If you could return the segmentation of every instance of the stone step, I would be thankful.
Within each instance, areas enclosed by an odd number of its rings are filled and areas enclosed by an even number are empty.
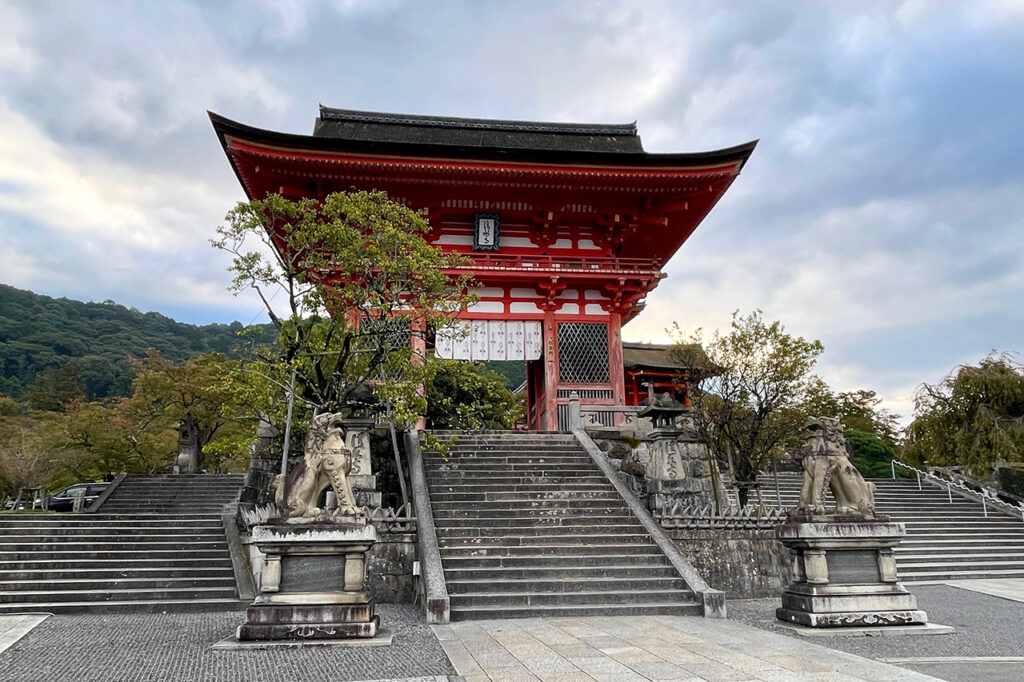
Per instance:
[[[104,504],[104,510],[120,514],[130,514],[136,516],[143,516],[149,513],[166,513],[170,511],[192,511],[204,514],[220,514],[224,509],[224,505],[200,506],[192,505],[182,508],[175,507],[174,505],[131,505],[119,503],[112,505],[108,510]]]
[[[5,594],[22,594],[40,592],[66,591],[85,592],[125,589],[148,590],[190,590],[194,588],[210,589],[215,588],[227,589],[233,597],[235,585],[233,572],[226,575],[202,576],[134,576],[87,579],[81,577],[54,579],[18,579],[12,580],[0,579],[0,602]]]
[[[603,483],[553,484],[510,484],[500,485],[475,483],[456,485],[439,483],[430,485],[431,496],[437,496],[449,494],[489,494],[506,492],[511,493],[549,493],[571,495],[579,493],[585,494],[595,492],[610,494],[614,493],[614,487],[607,481]]]
[[[0,571],[34,571],[39,572],[56,571],[83,572],[94,571],[142,571],[167,569],[172,571],[194,567],[200,571],[229,568],[233,565],[230,558],[225,556],[207,557],[195,557],[190,554],[186,556],[173,556],[148,558],[140,557],[136,558],[120,557],[101,559],[96,558],[90,559],[67,558],[61,559],[48,558],[41,560],[37,558],[24,560],[6,560],[8,555],[4,555],[4,560],[0,560]]]
[[[626,504],[600,507],[586,507],[578,508],[569,506],[526,508],[512,506],[504,508],[491,506],[476,508],[470,508],[463,505],[451,506],[443,508],[432,508],[436,524],[447,524],[450,520],[519,518],[524,520],[550,518],[559,519],[586,518],[599,520],[618,516],[631,515]]]
[[[444,571],[483,570],[497,569],[513,571],[521,569],[530,569],[545,570],[551,568],[563,568],[566,563],[566,556],[554,554],[524,554],[507,556],[486,555],[480,556],[446,556],[443,561]],[[583,570],[588,568],[613,567],[631,570],[645,570],[670,566],[663,553],[655,547],[649,547],[647,552],[639,552],[635,554],[610,553],[606,554],[600,553],[595,554],[580,552],[571,556],[572,570]]]
[[[911,553],[901,552],[896,554],[897,561],[900,568],[905,567],[909,568],[917,564],[931,563],[952,564],[966,563],[980,565],[985,561],[1005,561],[1024,566],[1024,546],[1016,552],[990,552],[980,551],[972,553],[955,553],[935,551],[930,553],[916,552]]]
[[[494,466],[478,464],[445,464],[427,473],[427,485],[436,480],[441,480],[449,478],[472,478],[508,477],[515,476],[521,478],[525,476],[594,476],[594,467],[572,466],[564,464],[537,464],[525,465],[511,464],[507,466]]]
[[[556,545],[561,546],[591,546],[611,544],[652,544],[648,534],[640,532],[604,535],[606,534],[567,534],[531,536],[515,535],[497,535],[484,538],[449,538],[439,539],[442,551],[470,547],[512,547]]]
[[[969,579],[1014,578],[1024,577],[1024,567],[1017,569],[987,569],[983,571],[964,569],[937,568],[933,570],[917,570],[909,571],[904,576],[901,568],[900,580],[904,582],[939,581]]]
[[[1024,556],[1024,542],[1011,544],[1001,544],[995,547],[987,543],[972,546],[952,545],[933,546],[929,544],[916,544],[906,545],[902,543],[895,548],[895,554],[898,560],[917,556],[926,557],[936,555],[952,557],[963,557],[966,561],[975,556]]]
[[[976,559],[971,562],[970,569],[977,572],[985,568],[1020,568],[1024,571],[1024,561],[1018,560],[980,560]],[[901,572],[911,572],[919,570],[930,570],[948,566],[947,562],[940,562],[929,559],[925,561],[909,561],[901,560],[898,565]]]
[[[69,527],[65,526],[42,527],[38,526],[26,527],[0,527],[0,542],[15,537],[67,537],[71,536],[82,537],[107,536],[112,537],[160,535],[159,536],[177,535],[200,536],[211,536],[223,535],[223,528],[219,523],[215,526],[211,525],[206,527],[198,528],[186,526],[128,527],[100,525],[89,525]]]
[[[227,578],[233,583],[233,572],[229,561],[227,565],[201,566],[192,564],[175,566],[161,565],[155,563],[149,566],[126,567],[122,565],[115,567],[77,566],[73,568],[53,566],[12,568],[4,567],[9,562],[0,562],[0,581],[37,581],[42,582],[58,580],[65,580],[69,581],[87,579],[99,580],[104,579],[159,577],[164,578],[181,578],[196,577]]]
[[[438,511],[461,510],[471,508],[484,512],[488,512],[501,510],[514,511],[553,509],[624,509],[628,508],[622,498],[612,499],[606,498],[598,499],[580,498],[502,500],[469,502],[461,500],[435,500],[431,497],[431,508]]]
[[[599,547],[576,543],[574,544],[560,544],[506,545],[493,544],[487,545],[464,545],[441,547],[440,552],[443,565],[451,559],[464,558],[478,559],[496,557],[524,557],[531,556],[570,557],[586,557],[604,551],[611,555],[639,555],[650,556],[658,551],[657,546],[652,543],[635,543],[605,544]]]
[[[452,529],[457,528],[535,528],[568,527],[575,528],[595,526],[602,527],[606,524],[618,525],[637,524],[636,518],[628,514],[595,516],[591,514],[580,514],[573,516],[550,516],[519,517],[515,516],[499,517],[483,517],[474,515],[464,518],[435,518],[435,523],[438,528]]]
[[[700,616],[702,611],[699,605],[691,601],[668,601],[659,603],[652,602],[627,604],[611,603],[588,605],[569,604],[519,607],[515,606],[492,607],[462,606],[452,610],[451,617],[452,621],[480,620],[510,618],[566,618],[571,617],[665,615]]]
[[[38,601],[4,604],[0,602],[0,615],[32,612],[57,613],[77,613],[190,612],[241,611],[248,607],[249,601],[240,601],[235,598],[163,598],[113,599],[99,600],[89,599],[84,596],[78,601]]]
[[[562,582],[599,578],[603,579],[664,578],[678,579],[678,573],[668,562],[662,565],[652,564],[616,564],[592,566],[566,565],[553,564],[546,566],[514,567],[501,566],[490,568],[450,568],[446,566],[444,572],[448,584],[500,585],[504,589],[516,581],[532,585],[534,581],[555,580]]]
[[[504,578],[497,585],[494,580],[458,579],[447,579],[447,585],[450,596],[474,596],[477,603],[486,603],[488,598],[480,595],[499,595],[502,600],[516,596],[529,595],[532,599],[530,603],[541,603],[550,595],[560,595],[566,593],[571,596],[593,593],[601,594],[611,592],[627,597],[641,593],[659,592],[664,593],[683,592],[686,598],[692,598],[692,593],[687,592],[685,583],[678,575],[665,577],[634,576],[561,578],[557,576],[535,577],[524,579]],[[492,591],[495,587],[500,587],[500,594]]]
[[[79,532],[70,534],[61,534],[54,531],[58,529],[48,529],[42,532],[38,529],[29,529],[28,533],[17,534],[10,528],[0,535],[0,545],[33,543],[42,544],[86,544],[120,542],[131,544],[145,543],[184,542],[200,542],[223,541],[224,537],[223,531],[217,532],[213,530],[181,533],[159,529],[147,529],[142,533],[125,533],[104,531],[98,528],[95,532],[83,529]]]
[[[955,527],[949,527],[941,531],[920,531],[912,533],[908,532],[907,539],[935,540],[945,540],[961,538],[970,538],[994,540],[1020,540],[1022,536],[1018,533],[1014,532],[984,531],[970,531],[972,530],[961,531]]]
[[[461,493],[430,492],[431,502],[457,502],[464,503],[487,502],[506,502],[527,503],[537,501],[588,501],[621,502],[621,497],[612,489],[607,490],[599,489],[539,491],[525,492],[509,492],[495,491],[491,492]]]
[[[202,598],[228,600],[235,599],[235,587],[217,587],[189,587],[180,589],[142,588],[122,588],[99,590],[48,590],[0,591],[0,603],[7,604],[49,602],[55,603],[85,601],[123,601],[138,599],[146,601],[159,600],[197,599]]]
[[[477,483],[488,484],[545,483],[607,483],[607,478],[601,474],[595,474],[591,469],[577,474],[566,474],[562,472],[545,472],[547,473],[510,475],[506,471],[499,474],[483,476],[477,473],[461,471],[447,471],[442,475],[428,474],[427,478],[428,486],[435,483],[462,484]]]
[[[475,457],[461,457],[444,460],[426,461],[424,465],[436,470],[448,466],[457,466],[462,467],[479,466],[500,467],[509,466],[528,467],[539,465],[557,466],[563,464],[573,466],[583,466],[592,463],[589,455],[543,455],[536,453],[524,454],[520,457],[514,457],[510,455],[491,455]]]
[[[928,512],[924,514],[919,511],[890,512],[886,515],[895,521],[912,520],[937,519],[948,523],[971,522],[986,522],[991,519],[1012,522],[1024,529],[1024,524],[1020,521],[1007,516],[993,514],[987,517],[981,512],[956,511],[938,512]]]
[[[519,592],[493,591],[450,594],[450,602],[452,610],[475,606],[506,607],[520,607],[550,605],[591,605],[660,603],[683,602],[692,600],[692,593],[683,589],[621,590],[585,590],[554,592]]]
[[[83,560],[87,561],[106,560],[115,561],[134,560],[140,557],[138,549],[125,547],[119,544],[112,549],[97,549],[90,546],[71,548],[63,546],[50,546],[46,548],[38,548],[30,545],[28,549],[16,550],[0,548],[0,556],[6,561],[32,561]],[[167,548],[147,549],[144,553],[146,559],[156,558],[167,560],[186,556],[195,560],[228,557],[226,543],[219,546],[197,548],[187,547],[187,552],[180,548]]]
[[[955,545],[968,546],[972,545],[976,546],[981,545],[987,547],[993,547],[995,546],[990,538],[980,538],[969,535],[967,536],[957,536],[933,538],[921,536],[909,536],[900,543],[897,549],[899,550],[906,547],[927,546],[939,547]],[[997,545],[1000,547],[1007,543],[1013,546],[1019,546],[1022,538],[1011,538],[1005,542],[1001,542]]]
[[[506,526],[484,527],[438,527],[437,534],[440,541],[450,541],[463,539],[470,540],[492,538],[519,537],[543,537],[547,538],[603,535],[620,537],[626,535],[646,535],[642,525],[636,522],[626,524],[614,525],[594,523],[584,526],[561,526],[555,525],[510,527]]]
[[[185,527],[198,530],[223,528],[220,518],[211,517],[197,521],[188,519],[152,520],[139,520],[120,517],[116,518],[101,518],[90,514],[71,518],[51,518],[47,515],[39,515],[43,518],[21,521],[13,521],[0,517],[0,533],[15,529],[33,529],[44,531],[51,529],[74,530],[101,527],[121,529],[134,529],[141,530],[173,527]]]
[[[222,538],[218,540],[202,540],[185,542],[179,539],[164,542],[158,541],[149,541],[61,542],[0,542],[0,553],[18,553],[52,551],[70,552],[74,551],[95,552],[129,551],[137,553],[158,550],[189,551],[215,550],[226,551],[226,540]]]
[[[437,461],[463,457],[487,456],[496,453],[515,455],[527,455],[531,453],[583,455],[589,457],[585,450],[581,449],[578,444],[550,444],[540,442],[536,443],[476,444],[468,444],[458,443],[451,447],[448,452],[443,454],[436,451],[424,451],[424,457],[432,461]]]
[[[169,522],[190,524],[195,523],[221,523],[221,518],[219,514],[192,514],[180,512],[147,514],[143,516],[112,514],[99,512],[86,514],[56,513],[14,514],[0,514],[0,522],[15,525],[23,523],[72,524],[91,524],[101,522],[107,523],[148,525],[155,524],[161,524]]]

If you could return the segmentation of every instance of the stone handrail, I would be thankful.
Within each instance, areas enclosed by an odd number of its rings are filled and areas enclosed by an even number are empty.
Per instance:
[[[575,428],[572,432],[625,502],[634,516],[638,519],[652,539],[658,546],[700,603],[705,617],[726,618],[725,593],[710,587],[681,553],[673,541],[645,507],[619,478],[604,455],[583,428]]]
[[[450,602],[442,567],[437,536],[430,503],[418,432],[414,430],[407,430],[404,434],[406,453],[409,463],[409,472],[413,505],[417,522],[417,547],[419,558],[426,622],[433,624],[441,624],[450,622]]]
[[[732,509],[716,514],[712,506],[687,505],[677,501],[664,512],[653,514],[657,521],[666,529],[691,528],[738,529],[772,529],[786,520],[788,510],[775,507],[750,505],[740,509]]]
[[[960,497],[982,502],[986,518],[990,506],[1002,513],[1024,521],[1024,505],[1013,505],[999,498],[997,492],[987,486],[972,481],[972,485],[979,489],[969,486],[957,477],[942,478],[933,471],[922,470],[894,459],[891,462],[892,479],[896,477],[895,470],[896,466],[916,473],[918,488],[922,489],[922,480],[937,487],[945,487],[951,504],[954,491]]]

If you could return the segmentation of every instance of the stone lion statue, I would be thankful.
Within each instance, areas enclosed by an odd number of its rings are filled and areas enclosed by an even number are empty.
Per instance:
[[[830,489],[836,501],[836,507],[830,514],[853,514],[871,518],[875,517],[874,506],[874,484],[866,481],[850,461],[842,427],[838,419],[820,417],[807,419],[803,435],[805,445],[803,451],[803,484],[798,506],[795,511],[813,514],[825,514],[825,491]]]
[[[363,512],[356,504],[347,478],[353,463],[352,452],[345,445],[345,433],[341,426],[341,415],[326,413],[314,417],[310,422],[306,436],[304,459],[288,475],[286,480],[279,474],[274,480],[275,500],[285,519],[292,523],[306,522],[327,517],[327,510],[318,507],[320,496],[327,487],[333,488],[338,508],[338,515],[355,521],[363,519]]]

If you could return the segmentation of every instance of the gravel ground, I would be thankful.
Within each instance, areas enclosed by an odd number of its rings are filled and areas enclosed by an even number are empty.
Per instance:
[[[239,612],[180,614],[92,614],[51,616],[0,656],[0,678],[5,682],[49,680],[73,680],[85,682],[115,682],[125,680],[171,681],[212,680],[281,681],[363,680],[447,676],[450,664],[439,643],[411,606],[382,604],[375,607],[384,628],[394,634],[393,645],[380,647],[313,647],[236,651],[213,651],[208,647],[231,635],[245,617]]]
[[[774,611],[780,603],[777,599],[728,601],[728,610],[730,619],[767,630],[806,640],[827,647],[875,659],[925,658],[1024,657],[1024,603],[1000,598],[945,585],[909,585],[909,589],[917,596],[919,607],[926,611],[930,622],[954,626],[957,632],[950,635],[891,637],[805,637],[777,624]],[[912,662],[897,665],[953,681],[1024,680],[1024,662],[1002,662],[961,660],[938,663]]]

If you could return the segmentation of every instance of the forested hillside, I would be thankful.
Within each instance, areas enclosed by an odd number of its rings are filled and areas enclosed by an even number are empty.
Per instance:
[[[221,352],[230,355],[244,341],[238,336],[244,327],[238,322],[198,326],[179,322],[155,312],[144,313],[109,301],[101,303],[85,303],[64,298],[56,299],[0,284],[0,394],[21,400],[26,398],[37,382],[71,381],[79,382],[89,400],[128,394],[134,374],[127,357],[144,358],[148,348],[154,348],[164,357],[178,363],[202,353]],[[264,327],[259,342],[266,342],[272,338],[270,325]]]

